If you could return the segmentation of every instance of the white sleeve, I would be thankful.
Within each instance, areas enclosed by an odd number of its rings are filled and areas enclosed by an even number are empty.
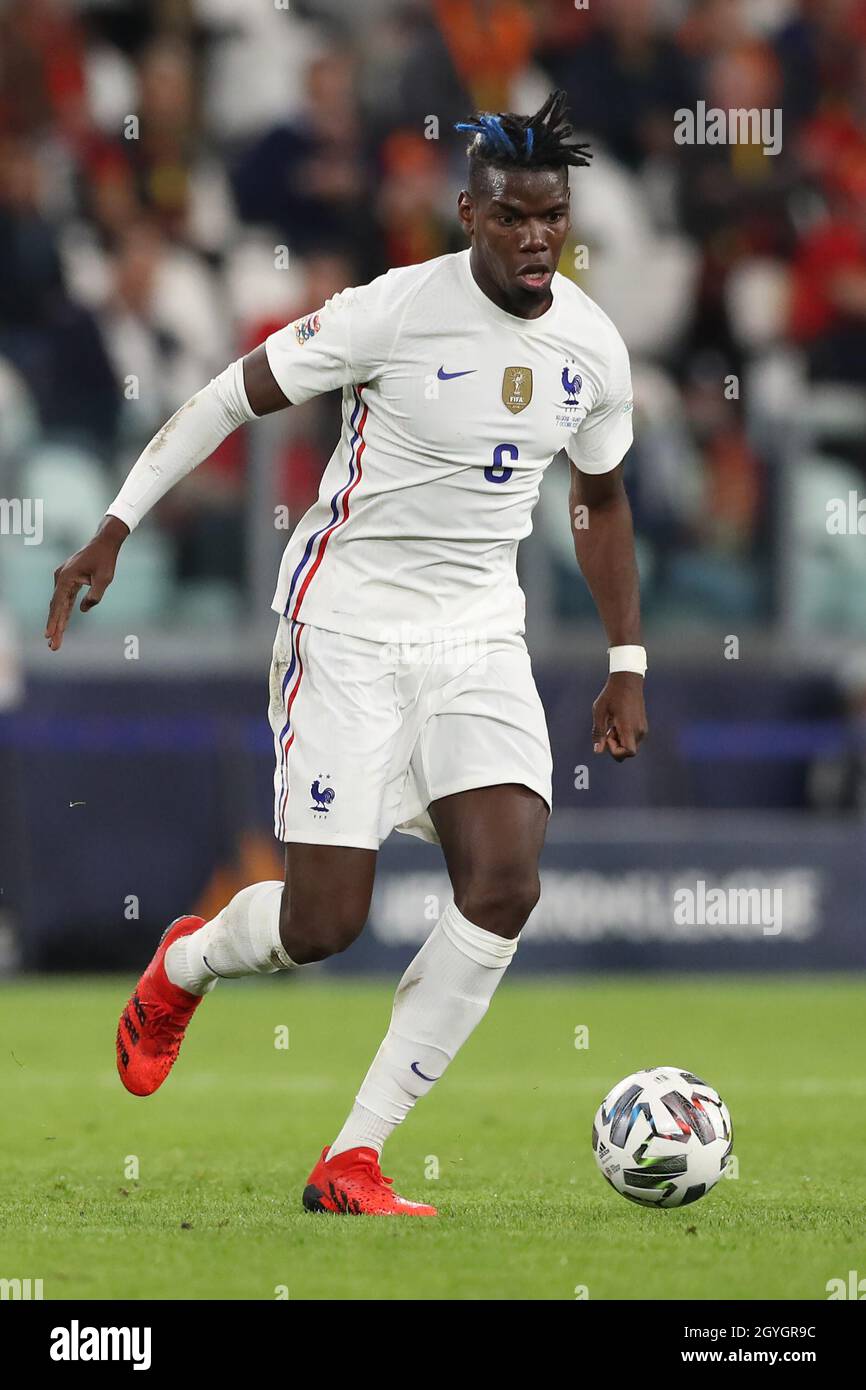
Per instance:
[[[632,414],[633,405],[631,376],[628,352],[620,335],[615,330],[606,386],[599,400],[588,413],[575,432],[570,435],[566,446],[569,457],[581,472],[600,474],[610,471],[620,463],[633,441]]]
[[[133,466],[116,498],[106,510],[120,519],[133,531],[144,516],[171,487],[211,454],[227,435],[244,422],[257,418],[248,401],[243,378],[243,358],[238,358],[182,406],[166,423],[151,441]]]
[[[388,276],[383,276],[368,285],[348,288],[329,298],[321,309],[292,322],[269,336],[265,341],[266,356],[275,380],[291,404],[300,404],[316,395],[351,384],[363,384],[377,374],[388,354],[390,339],[387,310],[384,301]]]

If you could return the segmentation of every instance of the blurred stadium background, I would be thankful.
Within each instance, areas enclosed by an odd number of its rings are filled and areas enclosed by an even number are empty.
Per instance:
[[[171,413],[228,362],[344,286],[462,246],[454,206],[464,170],[463,142],[451,126],[474,108],[532,110],[559,84],[596,159],[573,177],[574,237],[561,265],[613,316],[632,352],[636,442],[626,468],[638,533],[649,658],[650,741],[633,765],[596,764],[589,753],[590,704],[605,678],[604,639],[570,546],[565,462],[551,467],[521,559],[530,644],[557,765],[544,891],[518,967],[845,968],[866,966],[862,911],[866,874],[866,537],[828,531],[827,502],[866,495],[866,6],[861,0],[557,0],[49,0],[0,0],[0,498],[5,499],[0,552],[0,971],[141,966],[157,929],[184,910],[210,915],[244,883],[283,875],[271,828],[272,741],[266,718],[268,664],[276,619],[269,606],[286,531],[274,527],[275,506],[296,520],[313,499],[340,425],[335,395],[245,427],[172,491],[124,549],[113,589],[87,620],[76,612],[59,655],[42,638],[54,568],[89,538],[139,452]],[[373,918],[362,942],[326,970],[395,969],[430,927],[429,895],[447,891],[438,854],[396,834],[384,847]],[[783,889],[782,932],[671,924],[671,886],[704,881]],[[783,109],[783,149],[771,157],[754,145],[682,146],[673,141],[675,110],[707,106]],[[43,500],[41,543],[14,526],[14,500]]]

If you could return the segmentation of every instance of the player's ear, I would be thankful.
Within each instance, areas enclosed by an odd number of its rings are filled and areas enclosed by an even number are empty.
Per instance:
[[[467,235],[471,238],[474,228],[474,220],[475,210],[474,201],[470,193],[466,190],[462,190],[459,195],[457,204],[460,221]]]

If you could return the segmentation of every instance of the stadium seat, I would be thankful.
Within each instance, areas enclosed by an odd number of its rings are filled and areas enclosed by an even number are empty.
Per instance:
[[[53,571],[69,556],[67,547],[56,542],[28,545],[21,536],[5,536],[0,551],[0,591],[23,637],[30,637],[43,631],[53,587]]]
[[[22,497],[43,500],[43,534],[46,540],[63,545],[69,555],[91,537],[113,496],[110,483],[99,459],[76,445],[50,442],[32,452],[21,470],[20,485]]]
[[[186,582],[177,588],[171,608],[171,622],[194,631],[214,625],[221,626],[240,620],[243,615],[243,598],[237,587],[227,580],[204,579]]]
[[[10,489],[6,481],[12,461],[19,451],[29,446],[38,438],[39,428],[38,416],[29,390],[23,377],[7,359],[0,355],[0,485],[3,495],[9,495]]]
[[[146,522],[136,530],[133,542],[123,548],[112,585],[106,600],[89,615],[100,628],[135,630],[134,625],[165,619],[173,611],[175,590],[173,575],[173,548],[170,539],[153,525]]]
[[[799,629],[866,635],[866,605],[862,602],[866,588],[866,546],[863,535],[856,531],[846,534],[832,534],[828,529],[828,503],[834,500],[846,503],[850,493],[862,497],[862,475],[847,463],[827,455],[808,455],[790,467],[790,480],[792,553],[797,557],[790,570],[792,620]]]
[[[861,441],[866,433],[866,392],[857,387],[834,383],[830,384],[813,384],[801,397],[797,414],[797,423],[816,440],[829,438]]]
[[[105,600],[87,615],[88,632],[97,628],[129,631],[132,624],[158,620],[170,609],[173,592],[171,543],[157,531],[143,529],[136,534],[135,543],[124,550],[113,583]],[[48,536],[41,545],[27,545],[23,537],[6,537],[0,552],[0,588],[24,635],[32,636],[34,631],[42,632],[52,592],[54,570],[69,558],[71,548],[64,541]],[[83,589],[76,599],[76,609],[84,593]],[[94,529],[91,523],[87,537]]]

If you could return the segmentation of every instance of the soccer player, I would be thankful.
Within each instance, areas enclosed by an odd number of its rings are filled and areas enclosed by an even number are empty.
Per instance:
[[[619,761],[634,755],[646,730],[638,591],[630,509],[622,482],[622,460],[633,439],[628,352],[610,319],[556,267],[569,229],[569,165],[586,165],[558,91],[532,116],[484,113],[457,128],[470,131],[468,182],[457,203],[469,249],[389,273],[334,296],[318,311],[281,329],[206,385],[167,422],[137,461],[91,543],[59,568],[45,635],[57,651],[76,595],[84,583],[83,613],[100,602],[112,578],[121,544],[158,499],[239,424],[341,387],[343,432],[323,476],[317,501],[297,525],[284,554],[272,607],[279,615],[270,675],[270,716],[275,742],[274,827],[286,847],[285,880],[246,886],[210,921],[184,915],[169,926],[120,1018],[116,1046],[120,1079],[134,1095],[151,1095],[168,1076],[193,1013],[220,979],[300,968],[348,948],[365,927],[379,848],[394,827],[441,845],[454,895],[398,985],[390,1024],[343,1127],[315,1164],[302,1197],[308,1211],[433,1216],[436,1208],[396,1196],[379,1168],[384,1141],[439,1079],[485,1013],[539,896],[538,863],[551,805],[551,755],[546,724],[523,637],[525,605],[515,569],[518,542],[528,534],[543,472],[563,447],[571,460],[570,509],[587,522],[574,528],[576,553],[610,642],[610,675],[593,707],[592,748]]]

